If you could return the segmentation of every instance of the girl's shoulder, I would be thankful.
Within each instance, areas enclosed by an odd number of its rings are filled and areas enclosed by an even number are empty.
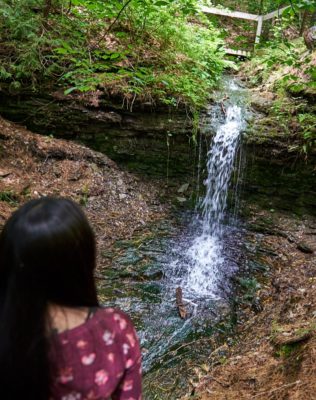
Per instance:
[[[96,317],[96,321],[105,320],[111,320],[114,322],[118,323],[122,320],[126,320],[126,323],[131,323],[130,317],[123,311],[117,308],[109,307],[93,307],[89,309],[89,314],[87,318],[87,322],[88,321],[93,318]]]
[[[126,313],[119,309],[110,307],[100,307],[95,310],[93,315],[88,321],[92,318],[95,318],[95,323],[101,327],[108,326],[110,327],[118,333],[127,331],[134,330],[133,324],[130,318]]]
[[[91,334],[96,337],[98,332],[103,336],[112,333],[119,336],[124,333],[130,331],[134,330],[131,320],[127,314],[119,309],[110,307],[93,307],[89,309],[86,321],[79,325],[73,328],[69,329],[57,334],[58,338],[62,339],[67,336],[68,339],[72,337],[85,336]]]

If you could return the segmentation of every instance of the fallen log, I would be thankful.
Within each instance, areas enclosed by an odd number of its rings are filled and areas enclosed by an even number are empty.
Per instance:
[[[299,333],[289,336],[278,335],[272,339],[272,343],[277,346],[290,345],[306,341],[310,339],[315,333],[314,331],[310,331],[303,333],[299,334]]]

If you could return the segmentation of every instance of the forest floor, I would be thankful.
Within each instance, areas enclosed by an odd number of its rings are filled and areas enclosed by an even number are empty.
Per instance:
[[[106,260],[102,258],[102,253],[112,245],[116,240],[129,238],[137,230],[141,230],[146,225],[164,216],[168,210],[168,205],[162,205],[158,200],[158,196],[161,191],[161,186],[156,182],[152,183],[126,172],[121,171],[114,162],[104,155],[72,142],[35,134],[20,126],[10,122],[0,117],[0,225],[3,225],[5,221],[17,207],[32,198],[37,198],[43,196],[60,196],[73,199],[82,205],[96,233],[99,253],[99,268],[106,264]]]
[[[309,216],[294,219],[292,216],[276,212],[273,216],[273,229],[263,229],[259,235],[260,247],[265,252],[264,264],[269,266],[268,273],[257,272],[256,278],[259,283],[254,302],[249,305],[245,304],[237,310],[237,324],[234,336],[222,346],[211,353],[208,364],[197,370],[197,379],[194,385],[194,396],[190,395],[185,398],[221,400],[247,399],[304,400],[315,398],[316,384],[316,285],[316,219]],[[262,222],[271,217],[271,213],[254,208],[248,224],[262,227]],[[248,241],[255,241],[259,234],[249,234]]]

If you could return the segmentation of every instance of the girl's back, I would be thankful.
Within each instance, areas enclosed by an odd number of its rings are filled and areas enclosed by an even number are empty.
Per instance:
[[[95,308],[85,322],[71,329],[58,333],[53,333],[51,341],[51,357],[54,373],[52,399],[72,400],[95,399],[114,399],[139,400],[141,391],[140,372],[140,350],[134,329],[128,316],[121,311],[110,308]]]
[[[11,215],[0,234],[0,375],[1,399],[12,400],[28,399],[37,400],[105,400],[109,398],[124,400],[139,400],[141,395],[140,355],[139,346],[132,324],[128,316],[120,311],[108,308],[104,309],[99,307],[94,276],[96,264],[96,243],[94,233],[84,213],[77,204],[67,199],[42,198],[29,201]]]

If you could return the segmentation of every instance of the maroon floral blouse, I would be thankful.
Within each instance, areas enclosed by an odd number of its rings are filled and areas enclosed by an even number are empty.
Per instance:
[[[51,400],[141,400],[141,358],[138,340],[132,323],[127,315],[119,310],[111,308],[99,308],[94,315],[81,325],[53,336],[52,340],[51,359],[55,372]]]

